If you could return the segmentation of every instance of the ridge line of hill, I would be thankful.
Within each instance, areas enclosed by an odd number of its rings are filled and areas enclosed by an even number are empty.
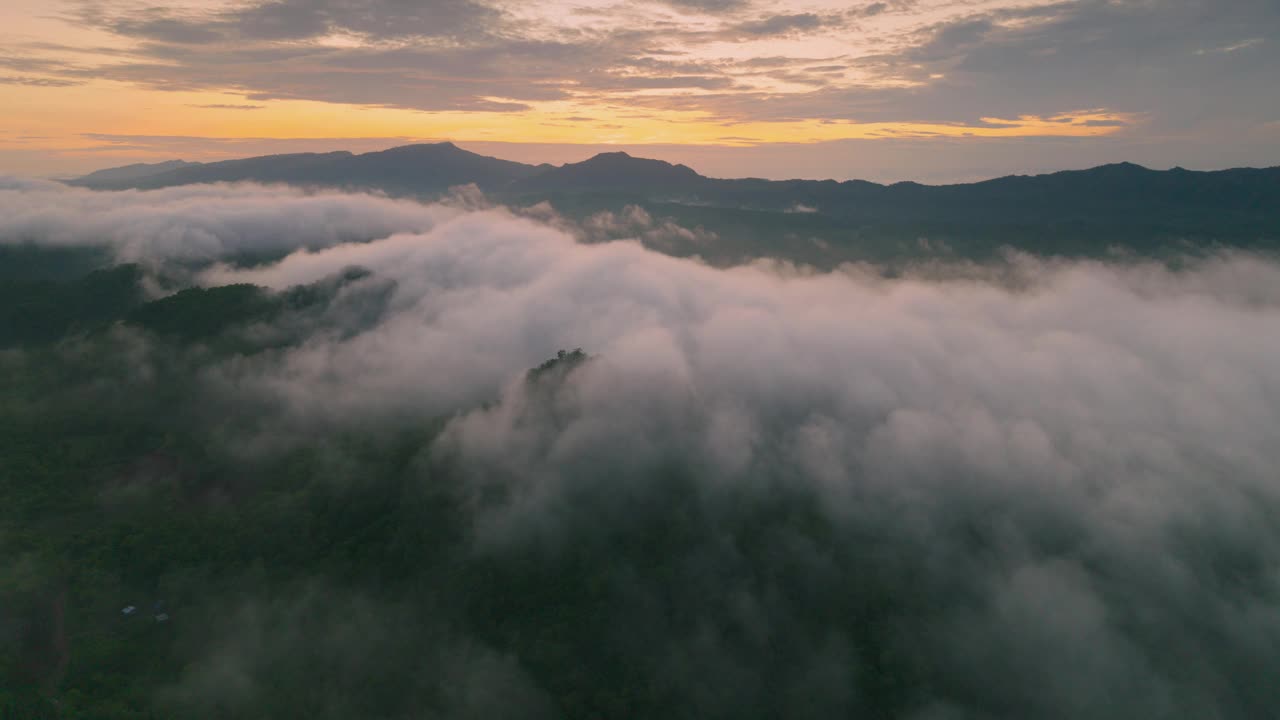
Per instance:
[[[889,188],[956,188],[1085,175],[1137,179],[1162,175],[1196,176],[1261,172],[1280,172],[1280,168],[1237,168],[1209,171],[1194,171],[1176,167],[1162,172],[1129,162],[1118,162],[1080,170],[1066,170],[1040,174],[1012,174],[975,182],[932,185],[909,181],[884,184],[865,180],[728,178],[706,177],[686,165],[633,156],[621,151],[602,152],[586,160],[557,166],[548,164],[534,165],[486,156],[463,149],[450,142],[405,145],[361,154],[342,151],[277,154],[203,163],[176,160],[103,169],[71,180],[67,184],[98,189],[145,189],[206,182],[232,182],[247,181],[356,187],[384,184],[388,190],[439,189],[473,183],[486,190],[513,191],[642,189],[654,184],[675,184],[671,189],[684,189],[695,184],[733,183],[784,187],[808,184]]]

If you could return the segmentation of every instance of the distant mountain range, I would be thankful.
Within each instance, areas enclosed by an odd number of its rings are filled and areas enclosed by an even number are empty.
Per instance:
[[[188,162],[181,160],[173,160],[152,164],[133,164],[120,167],[106,169],[95,172],[73,181],[74,184],[81,184],[87,186],[104,186],[115,185],[126,186],[130,183],[181,168],[199,166],[203,164]]]
[[[399,194],[440,191],[456,185],[475,184],[486,189],[495,189],[552,168],[548,166],[534,166],[483,156],[463,150],[450,143],[405,146],[358,155],[346,152],[282,154],[208,163],[186,163],[181,161],[103,170],[75,180],[71,184],[99,189],[154,188],[201,183],[245,181],[382,190]]]
[[[1009,176],[977,183],[931,186],[908,182],[884,185],[864,181],[729,179],[708,178],[685,166],[612,152],[562,166],[522,164],[472,153],[449,143],[412,145],[358,155],[347,152],[286,154],[210,163],[171,162],[106,169],[69,182],[73,185],[97,189],[156,188],[201,183],[246,181],[385,192],[395,196],[431,198],[460,185],[474,184],[499,201],[520,205],[546,200],[573,217],[638,205],[688,227],[699,227],[725,240],[713,246],[676,239],[660,249],[675,254],[697,254],[717,262],[734,262],[761,256],[782,257],[819,265],[920,255],[923,246],[969,257],[988,255],[1006,245],[1047,254],[1096,255],[1122,247],[1142,253],[1194,251],[1213,246],[1280,247],[1280,168],[1211,171],[1153,170],[1129,163],[1034,176]]]

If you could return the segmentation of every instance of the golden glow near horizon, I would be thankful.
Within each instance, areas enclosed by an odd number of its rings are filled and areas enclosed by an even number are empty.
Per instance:
[[[0,96],[9,107],[23,108],[6,122],[29,137],[44,135],[79,148],[102,146],[86,134],[86,123],[92,123],[92,135],[182,136],[232,138],[290,138],[387,137],[449,138],[461,141],[516,140],[526,142],[610,144],[671,144],[746,145],[781,142],[808,143],[847,138],[907,137],[1010,137],[1044,135],[1077,137],[1107,134],[1137,121],[1136,117],[1096,110],[1065,113],[1050,119],[1030,115],[1012,119],[982,118],[980,125],[892,122],[861,123],[849,121],[810,120],[723,122],[696,111],[652,110],[639,117],[624,109],[582,106],[569,103],[545,103],[529,111],[496,113],[429,112],[291,100],[250,103],[241,98],[220,93],[156,92],[114,83],[91,83],[69,92],[64,88],[0,86]],[[96,108],[89,118],[80,110],[86,103]]]
[[[42,157],[102,166],[117,158],[173,157],[163,138],[209,139],[202,150],[190,141],[182,153],[189,159],[212,159],[236,150],[217,143],[242,139],[371,138],[606,145],[746,146],[856,139],[1098,137],[1123,133],[1145,124],[1145,115],[1076,99],[1020,105],[1010,99],[984,111],[949,74],[965,70],[959,55],[995,28],[1008,33],[1029,31],[1053,16],[1036,10],[1049,2],[922,0],[916,3],[746,0],[733,12],[695,12],[689,0],[659,0],[627,4],[562,0],[539,3],[455,0],[441,5],[441,13],[473,12],[475,19],[440,16],[459,28],[450,35],[399,33],[398,18],[375,16],[385,0],[366,0],[365,14],[342,24],[326,14],[327,30],[304,32],[312,12],[326,2],[187,0],[160,8],[140,4],[34,0],[5,0],[0,15],[0,170],[39,171]],[[237,14],[261,9],[293,13],[243,26]],[[1263,41],[1241,41],[1232,47],[1248,53]],[[403,12],[404,3],[386,3],[388,13]],[[467,31],[483,39],[468,51]],[[421,16],[438,3],[423,0]]]

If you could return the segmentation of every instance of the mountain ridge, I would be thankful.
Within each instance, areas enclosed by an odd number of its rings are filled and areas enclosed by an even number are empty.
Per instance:
[[[516,208],[546,203],[570,219],[585,220],[606,213],[624,217],[629,206],[644,208],[648,216],[687,230],[684,234],[661,231],[646,243],[663,252],[728,264],[764,257],[781,257],[819,267],[834,267],[843,262],[882,261],[919,256],[919,247],[946,248],[963,257],[986,258],[1010,247],[1035,254],[1105,257],[1118,250],[1144,255],[1209,252],[1219,247],[1280,250],[1280,168],[1241,168],[1215,171],[1157,170],[1126,162],[1036,175],[1009,175],[972,183],[931,186],[909,181],[887,185],[867,181],[732,179],[707,177],[686,166],[612,151],[560,166],[526,164],[484,156],[448,143],[409,145],[357,155],[348,152],[287,154],[172,167],[157,166],[94,174],[70,183],[96,189],[155,188],[207,182],[257,182],[380,193],[423,200],[439,198],[454,187],[474,184],[495,202]],[[655,229],[618,229],[616,237],[643,235]]]
[[[500,189],[531,190],[551,189],[596,191],[622,187],[633,188],[646,182],[767,184],[774,187],[818,185],[845,187],[876,187],[961,188],[1030,179],[1100,176],[1215,175],[1250,172],[1280,172],[1280,167],[1243,167],[1214,170],[1189,170],[1179,167],[1159,171],[1127,160],[1081,169],[1071,169],[1035,174],[1012,174],[971,182],[940,184],[927,184],[911,180],[883,184],[858,178],[845,180],[798,178],[776,180],[753,177],[737,178],[715,178],[703,175],[686,165],[633,156],[623,151],[605,151],[576,163],[534,165],[477,154],[448,141],[437,143],[418,143],[358,154],[342,151],[273,154],[211,162],[166,161],[152,164],[141,163],[102,169],[65,182],[69,184],[97,189],[144,189],[202,182],[235,182],[244,181],[306,183],[306,178],[275,179],[268,176],[286,176],[285,170],[318,169],[326,163],[353,162],[377,170],[387,169],[374,161],[381,159],[408,159],[438,163],[450,159],[454,164],[465,163],[505,169],[511,177],[503,178],[499,172],[486,181]],[[321,172],[318,184],[326,184],[333,172]],[[271,172],[258,172],[270,163],[285,167],[269,168]],[[609,173],[632,173],[624,178]]]
[[[684,164],[674,164],[661,160],[635,157],[621,151],[599,153],[586,160],[554,167],[515,183],[513,189],[560,190],[588,190],[592,191],[640,188],[652,183],[672,184],[682,186],[709,180]]]

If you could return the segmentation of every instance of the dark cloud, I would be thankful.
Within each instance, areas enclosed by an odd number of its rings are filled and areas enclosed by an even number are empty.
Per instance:
[[[873,17],[884,13],[890,10],[890,5],[885,2],[874,2],[869,4],[850,10],[851,14],[856,17],[862,17],[866,18]]]
[[[707,110],[727,119],[743,117],[780,119],[825,118],[865,121],[925,121],[973,123],[984,117],[1014,118],[1026,114],[1055,115],[1062,111],[1099,108],[1147,115],[1154,128],[1169,130],[1255,126],[1280,112],[1275,95],[1255,91],[1280,65],[1275,43],[1248,43],[1270,29],[1280,33],[1280,13],[1274,4],[1249,0],[1210,6],[1200,0],[1157,3],[1126,1],[1112,2],[1067,2],[1046,6],[994,11],[964,16],[901,37],[901,52],[849,59],[848,70],[904,84],[889,87],[873,84],[835,86],[811,93],[732,93],[642,100],[673,108]],[[1241,47],[1231,52],[1200,52],[1201,48]]]
[[[49,78],[22,76],[0,76],[0,84],[17,85],[21,85],[31,87],[69,87],[84,84],[80,81],[58,78]]]
[[[254,6],[236,18],[243,32],[260,37],[298,37],[308,30],[312,33],[343,31],[379,38],[391,38],[411,36],[430,37],[470,36],[487,31],[500,20],[500,12],[487,5],[467,0],[429,0],[425,2],[409,2],[405,0],[282,0]]]
[[[139,40],[132,52],[97,67],[13,56],[0,59],[16,76],[38,75],[52,82],[123,81],[163,90],[231,90],[251,100],[296,99],[431,111],[519,112],[547,101],[608,102],[621,107],[697,111],[726,122],[810,119],[862,122],[935,122],[978,125],[985,118],[1051,117],[1095,107],[1140,118],[1146,133],[1165,139],[1170,148],[1223,136],[1244,137],[1278,117],[1280,102],[1267,88],[1280,65],[1280,10],[1269,0],[1169,0],[1080,0],[969,11],[960,3],[944,21],[901,29],[859,30],[875,42],[866,54],[837,57],[760,57],[734,61],[700,54],[701,49],[723,41],[743,42],[801,33],[839,37],[843,26],[874,27],[878,16],[921,10],[908,2],[860,3],[834,16],[808,12],[764,14],[761,7],[737,2],[676,2],[676,6],[713,13],[697,23],[679,22],[649,6],[619,5],[593,11],[601,20],[586,29],[530,24],[495,6],[464,0],[413,3],[400,0],[283,0],[251,2],[204,13],[91,5],[81,13],[81,22]],[[747,79],[763,68],[794,88],[764,91]],[[319,40],[332,32],[357,41],[357,47],[336,47]]]
[[[237,88],[248,100],[299,99],[428,110],[512,111],[527,108],[526,102],[566,98],[566,75],[576,49],[588,54],[591,50],[545,42],[448,49],[394,50],[387,51],[326,49],[259,51],[185,49],[171,56],[181,64],[173,66],[122,63],[95,74],[167,90]],[[273,63],[272,72],[263,74],[259,64],[265,62]]]
[[[942,25],[932,32],[928,41],[912,49],[909,58],[926,62],[957,57],[980,46],[996,26],[990,18],[980,17]]]
[[[675,9],[708,13],[726,13],[746,8],[751,4],[751,0],[656,0]]]
[[[696,88],[720,90],[731,87],[734,83],[730,78],[721,76],[615,76],[611,78],[599,78],[593,84],[601,89],[633,90],[638,89],[683,88]]]
[[[111,23],[107,26],[117,34],[159,42],[185,44],[199,44],[216,42],[225,38],[218,25],[209,25],[163,16],[151,17],[150,16],[122,18]],[[147,15],[157,15],[157,11],[152,10]]]
[[[18,55],[0,55],[0,67],[16,72],[27,73],[38,73],[58,76],[75,69],[75,65],[62,61],[38,56],[33,53]]]
[[[832,20],[813,13],[776,15],[756,20],[745,22],[735,26],[734,30],[748,35],[757,36],[782,35],[815,30],[832,23]]]
[[[179,44],[202,44],[234,40],[299,40],[318,37],[339,31],[378,38],[417,37],[435,38],[485,33],[501,19],[501,13],[490,6],[466,0],[429,0],[425,2],[407,2],[401,0],[259,0],[218,11],[180,14],[160,7],[114,13],[98,5],[89,5],[81,10],[81,19],[86,23],[107,28],[118,34],[152,41]]]
[[[939,106],[962,101],[967,92],[969,105],[986,107],[990,116],[1013,117],[1018,107],[1048,111],[1051,103],[1063,108],[1106,107],[1113,110],[1146,113],[1167,126],[1207,120],[1246,122],[1270,114],[1280,106],[1250,90],[1261,76],[1273,71],[1280,61],[1275,49],[1239,58],[1202,62],[1196,51],[1207,44],[1229,43],[1256,36],[1260,27],[1280,31],[1280,10],[1272,3],[1244,0],[1212,5],[1196,0],[1156,3],[1126,1],[1061,3],[1045,7],[997,11],[940,25],[927,32],[922,43],[882,67],[911,80],[927,80],[930,74],[945,75],[936,92],[922,92],[921,102]],[[1205,117],[1206,92],[1216,96],[1207,102],[1218,109]]]
[[[288,0],[283,0],[249,5],[227,14],[223,22],[227,30],[242,38],[258,40],[296,40],[321,36],[333,30],[344,29],[342,20],[331,16],[332,8],[341,7],[340,3]]]
[[[1280,111],[1280,103],[1273,95],[1253,91],[1280,63],[1276,48],[1259,43],[1231,53],[1197,54],[1197,49],[1257,36],[1259,27],[1280,29],[1280,13],[1273,5],[1243,0],[1230,4],[1225,12],[1210,11],[1198,0],[1182,0],[1176,3],[1080,2],[1025,9],[995,11],[947,22],[907,36],[910,43],[899,54],[866,56],[850,60],[849,69],[904,82],[903,86],[836,86],[809,93],[730,93],[694,98],[648,98],[644,101],[677,108],[710,110],[721,116],[790,119],[813,117],[859,121],[919,121],[975,123],[984,117],[1014,118],[1027,114],[1057,115],[1063,111],[1096,108],[1146,115],[1152,131],[1178,132],[1193,128],[1253,128]]]
[[[515,111],[527,109],[530,102],[562,100],[578,93],[600,93],[648,88],[700,88],[722,90],[733,86],[730,77],[706,75],[717,70],[707,64],[629,56],[636,51],[631,44],[599,41],[573,43],[552,41],[486,40],[463,46],[411,46],[383,49],[365,47],[348,49],[284,46],[254,47],[157,47],[155,54],[167,63],[119,63],[79,74],[128,81],[165,90],[236,89],[250,100],[301,99],[426,110]],[[271,73],[261,73],[263,62],[272,65]]]

